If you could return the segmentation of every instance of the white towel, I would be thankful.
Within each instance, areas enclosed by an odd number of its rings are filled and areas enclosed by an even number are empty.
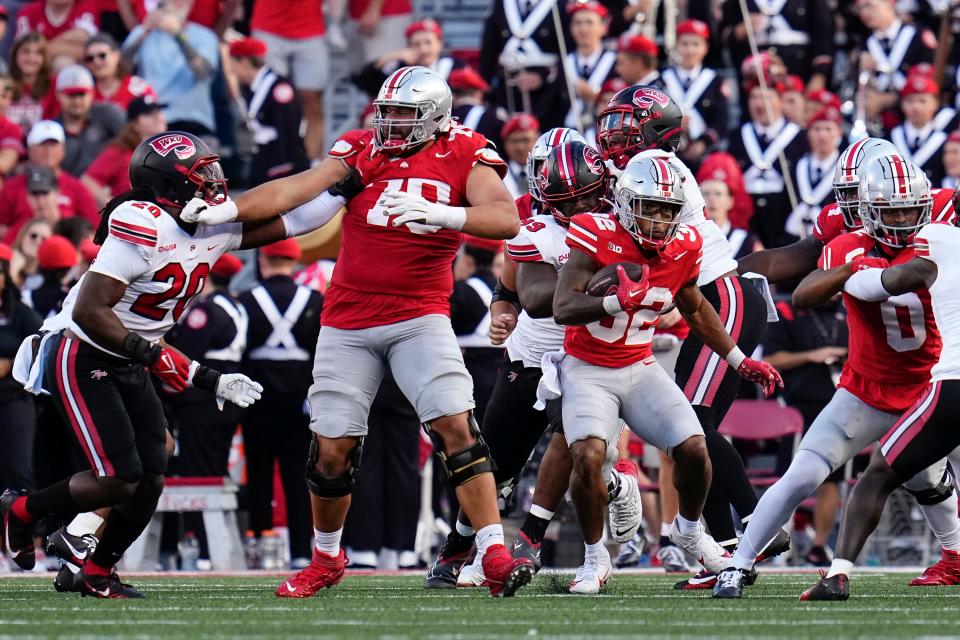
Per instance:
[[[756,273],[750,272],[741,275],[743,277],[751,280],[751,284],[762,294],[766,302],[768,311],[767,322],[779,322],[779,317],[771,291],[767,279],[763,276]]]
[[[31,335],[24,340],[19,348],[14,361],[12,372],[14,379],[24,385],[25,390],[34,395],[50,395],[49,391],[43,389],[44,366],[45,356],[52,346],[51,338],[60,334],[53,332],[47,332],[41,339],[36,359],[33,355],[33,341],[39,335]]]
[[[559,398],[561,395],[560,376],[560,364],[565,355],[564,351],[552,351],[543,354],[541,361],[542,376],[538,384],[536,396],[537,398],[534,408],[538,410],[544,410],[546,406],[547,401]]]

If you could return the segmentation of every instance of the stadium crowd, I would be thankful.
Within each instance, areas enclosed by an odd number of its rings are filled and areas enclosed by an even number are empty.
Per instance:
[[[559,126],[582,130],[588,144],[596,141],[596,115],[621,88],[642,83],[667,92],[685,112],[685,132],[678,155],[697,175],[709,217],[722,229],[738,259],[762,249],[786,246],[813,233],[818,212],[834,199],[834,171],[841,152],[864,134],[888,139],[938,187],[956,188],[960,180],[960,47],[954,41],[954,21],[935,0],[749,0],[746,18],[735,0],[705,2],[494,0],[474,49],[447,50],[441,21],[417,13],[410,0],[327,0],[230,0],[2,0],[0,14],[7,61],[0,88],[0,489],[34,489],[60,479],[80,454],[60,447],[67,428],[47,397],[30,395],[12,377],[12,362],[22,340],[59,311],[70,289],[98,256],[94,236],[102,206],[131,187],[127,166],[139,143],[165,130],[191,132],[219,154],[233,191],[301,172],[325,157],[333,140],[346,126],[369,127],[374,108],[367,105],[390,75],[408,64],[429,67],[447,81],[454,94],[453,115],[494,142],[508,166],[504,182],[515,198],[530,191],[528,156],[542,133]],[[160,392],[176,446],[168,473],[188,477],[233,475],[244,486],[242,506],[255,537],[278,526],[287,528],[289,566],[302,569],[310,560],[313,528],[303,470],[310,441],[306,404],[323,297],[336,252],[308,262],[298,242],[290,239],[218,260],[198,297],[165,338],[190,357],[224,372],[243,372],[264,385],[263,398],[251,408],[219,410],[215,399],[198,391]],[[344,541],[354,567],[416,567],[421,560],[415,552],[423,464],[433,463],[415,411],[389,376],[374,401]],[[799,410],[807,427],[832,398],[847,351],[846,311],[839,299],[815,309],[794,309],[788,284],[774,290],[780,322],[772,323],[757,353],[784,373],[781,403]],[[474,384],[479,423],[506,351],[490,343],[490,300],[505,259],[503,242],[467,237],[452,266],[455,282],[451,305],[452,323]],[[683,556],[667,553],[669,521],[660,519],[656,486],[670,460],[626,434],[620,448],[640,463],[646,526],[619,551],[621,567],[646,562],[684,568]],[[827,567],[840,500],[839,471],[817,490],[809,541],[796,560]],[[355,87],[360,122],[331,122],[324,101],[344,81]],[[679,316],[659,325],[655,355],[668,368],[688,331]],[[793,437],[780,442],[736,442],[740,455],[775,457],[781,475],[792,453]],[[438,461],[432,495],[434,513],[454,526],[458,505]],[[164,548],[171,556],[186,531],[203,532],[199,516],[168,518]],[[740,398],[758,398],[756,385],[744,383]],[[40,537],[64,524],[50,521],[36,530]],[[524,495],[515,491],[508,503],[525,507]],[[200,558],[208,558],[207,540],[200,534]]]

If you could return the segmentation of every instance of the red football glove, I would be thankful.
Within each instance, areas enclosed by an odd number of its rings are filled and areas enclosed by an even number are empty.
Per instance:
[[[150,371],[164,384],[177,393],[184,391],[188,387],[189,372],[191,361],[178,351],[168,348],[163,348],[157,361],[150,367]]]
[[[764,361],[759,361],[748,357],[740,365],[737,370],[742,377],[750,381],[761,385],[764,397],[770,397],[778,388],[783,389],[783,382],[781,377],[777,370],[771,365]]]
[[[644,299],[650,288],[649,277],[649,266],[645,263],[642,267],[642,273],[639,281],[634,281],[629,278],[622,265],[617,265],[617,273],[619,281],[615,293],[622,311],[631,311],[641,306]]]
[[[883,258],[860,255],[851,260],[851,265],[853,273],[872,268],[878,268],[883,269],[890,266],[888,261]]]

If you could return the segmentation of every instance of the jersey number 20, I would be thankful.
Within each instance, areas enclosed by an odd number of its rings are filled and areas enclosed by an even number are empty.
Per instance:
[[[210,269],[208,263],[199,263],[188,276],[180,263],[170,263],[156,272],[153,278],[153,282],[167,282],[171,285],[168,290],[157,293],[145,293],[140,295],[131,306],[131,311],[137,314],[155,321],[162,321],[170,310],[162,307],[164,303],[180,297],[172,310],[174,323],[178,320],[189,302],[202,288],[209,274]]]

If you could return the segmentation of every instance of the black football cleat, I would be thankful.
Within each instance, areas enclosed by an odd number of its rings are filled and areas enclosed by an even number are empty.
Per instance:
[[[24,522],[13,513],[13,503],[22,495],[26,495],[26,491],[18,492],[8,488],[0,497],[0,510],[3,516],[3,530],[5,544],[9,557],[23,570],[32,570],[35,565],[36,557],[34,545],[34,528],[32,523]]]
[[[74,570],[73,566],[68,563],[64,563],[55,577],[54,582],[54,587],[56,591],[61,593],[74,592],[80,593],[81,589],[81,585],[78,579],[80,569]]]
[[[64,526],[48,536],[46,540],[45,549],[48,554],[56,556],[72,567],[74,573],[78,572],[86,560],[95,549],[98,541],[94,535],[90,534],[76,536],[69,534]]]
[[[534,573],[539,572],[542,567],[540,557],[541,543],[533,544],[523,531],[519,531],[515,539],[511,551],[512,558],[527,558],[533,563]]]
[[[781,528],[776,535],[757,557],[755,562],[758,563],[777,557],[790,549],[791,538],[787,532]]]
[[[143,598],[145,595],[132,586],[121,581],[114,567],[108,576],[92,575],[86,575],[82,568],[76,577],[77,589],[82,595],[108,599],[124,599]]]
[[[849,579],[845,574],[840,574],[830,577],[826,577],[826,571],[820,570],[821,579],[816,584],[802,593],[800,597],[800,601],[844,601],[849,599]]]
[[[473,560],[475,549],[472,537],[467,538],[460,535],[454,530],[449,534],[434,563],[428,571],[425,580],[424,587],[428,589],[455,589],[457,585],[457,579],[462,567]]]
[[[750,571],[733,567],[728,567],[718,574],[716,579],[716,583],[713,588],[713,598],[724,599],[735,599],[743,597],[743,589]]]

